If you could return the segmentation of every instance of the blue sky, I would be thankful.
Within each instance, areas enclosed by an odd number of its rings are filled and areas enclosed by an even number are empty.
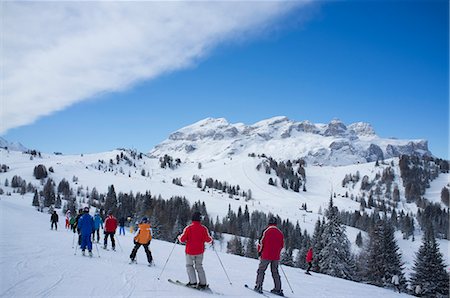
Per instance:
[[[209,43],[180,67],[168,67],[145,78],[97,90],[93,93],[72,90],[84,100],[73,101],[36,117],[31,123],[12,125],[5,129],[2,137],[45,152],[82,153],[107,151],[119,147],[135,148],[145,152],[168,137],[171,132],[207,117],[224,117],[230,122],[252,123],[275,116],[284,115],[293,120],[309,120],[316,123],[327,123],[337,117],[347,124],[359,121],[370,122],[379,136],[429,140],[429,149],[437,156],[448,158],[449,68],[448,1],[329,1],[288,8],[275,15],[261,9],[266,18],[257,17],[239,32],[227,33]],[[77,84],[90,84],[91,80],[84,82],[81,77]],[[65,94],[73,92],[70,88],[64,90]],[[177,42],[171,42],[171,47],[177,47]],[[41,82],[38,87],[45,88],[46,84]]]

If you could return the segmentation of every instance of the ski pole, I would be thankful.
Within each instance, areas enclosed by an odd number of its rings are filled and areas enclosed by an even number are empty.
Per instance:
[[[159,281],[160,279],[160,278],[162,275],[169,260],[171,256],[178,241],[178,238],[177,238],[168,257],[160,274],[157,278]]]
[[[216,250],[215,251],[215,247],[213,245],[213,249],[216,254],[223,269],[230,284],[231,286],[232,284],[232,283],[226,271],[220,258]]]
[[[98,255],[99,259],[100,257],[100,256],[97,242],[94,242],[95,244]]]
[[[72,246],[73,249],[74,247],[74,245],[75,233],[73,233]]]
[[[284,269],[283,269],[281,264],[280,263],[280,267],[287,282],[289,286],[289,289],[290,287],[292,293],[294,293],[294,292],[290,284],[286,274],[285,275]]]

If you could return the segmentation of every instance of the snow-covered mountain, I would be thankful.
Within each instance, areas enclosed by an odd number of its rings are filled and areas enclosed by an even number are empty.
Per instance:
[[[0,148],[3,148],[14,151],[27,151],[28,149],[20,143],[18,142],[10,142],[1,137],[0,138]]]
[[[339,120],[333,120],[327,124],[315,124],[308,121],[296,122],[282,116],[272,118],[258,122],[252,125],[245,125],[241,123],[232,124],[223,118],[208,118],[183,128],[171,134],[168,139],[156,146],[149,152],[151,156],[159,157],[167,154],[185,161],[195,161],[214,160],[244,154],[263,154],[282,160],[303,158],[310,164],[333,165],[345,165],[368,162],[396,157],[405,154],[431,155],[426,140],[405,140],[381,138],[375,134],[374,130],[370,124],[361,122],[346,125]]]
[[[397,207],[397,213],[417,215],[419,208],[416,203],[408,201],[400,170],[399,157],[386,158],[401,153],[414,153],[431,156],[426,141],[383,139],[376,136],[372,127],[366,123],[357,123],[346,126],[336,119],[327,125],[305,122],[295,123],[284,117],[277,117],[248,126],[241,124],[230,124],[224,119],[209,118],[177,131],[147,155],[131,150],[120,149],[92,154],[68,155],[42,153],[38,155],[0,148],[1,164],[6,165],[0,172],[1,205],[0,228],[0,266],[13,274],[1,278],[0,297],[21,296],[59,296],[79,289],[70,282],[82,279],[80,264],[90,266],[89,262],[72,261],[73,252],[69,250],[72,234],[58,231],[63,242],[55,241],[52,236],[42,233],[42,226],[49,221],[31,207],[32,193],[19,195],[20,187],[13,188],[11,184],[15,176],[22,178],[17,184],[31,185],[41,192],[44,180],[36,178],[33,174],[35,166],[44,165],[56,186],[63,178],[69,183],[77,202],[82,205],[88,203],[88,195],[94,188],[104,195],[112,184],[117,193],[144,193],[148,191],[167,200],[174,196],[185,197],[191,205],[198,201],[205,202],[210,218],[225,218],[230,207],[234,212],[247,206],[250,213],[254,211],[270,212],[294,223],[299,222],[301,229],[312,235],[316,221],[322,218],[332,192],[334,204],[342,211],[354,212],[361,209],[361,198],[368,198],[370,192],[380,193],[380,204]],[[104,293],[91,284],[81,293],[90,296],[146,296],[149,291],[155,291],[157,296],[175,297],[195,296],[199,294],[182,288],[182,292],[156,280],[146,287],[141,287],[141,274],[146,274],[146,269],[130,269],[126,263],[127,253],[93,260],[97,267],[89,277],[108,291]],[[296,277],[293,288],[302,297],[346,297],[379,295],[394,296],[394,292],[363,285],[359,285],[326,277],[310,282],[299,269],[289,268],[286,273]],[[275,172],[257,168],[269,159],[259,155],[264,154],[279,160],[305,158],[306,179],[302,181],[308,190],[296,192],[278,185],[268,185],[268,179],[280,179]],[[414,237],[405,238],[400,231],[396,231],[395,237],[402,254],[406,276],[410,275],[422,234],[415,217]],[[257,262],[223,254],[223,259],[230,267],[231,278],[237,280],[253,279]],[[450,174],[442,172],[429,183],[421,198],[447,209],[441,201],[441,189],[449,186]],[[194,179],[195,175],[204,181],[209,178],[227,183],[253,194],[251,199],[210,188],[201,190]],[[209,272],[215,273],[210,282],[218,291],[239,297],[254,294],[240,288],[228,288],[223,277],[216,278],[221,269],[217,264],[207,264]],[[152,244],[158,260],[164,261],[173,244],[155,240]],[[160,157],[165,154],[182,159],[177,166],[162,168]],[[384,196],[389,193],[386,183],[381,183],[385,173],[389,174],[392,192],[398,186],[398,202]],[[176,262],[183,262],[182,257],[176,257],[177,261],[167,267],[170,277],[180,278],[184,276]],[[359,229],[347,225],[346,233],[356,254],[361,250],[354,243]],[[438,239],[446,263],[450,265],[448,240]],[[49,267],[56,273],[45,279],[39,270],[43,267]],[[107,275],[110,280],[107,284],[98,277],[104,271],[122,273]],[[36,238],[27,238],[20,227],[32,226],[31,235]],[[53,246],[48,254],[56,257],[57,261],[47,258],[45,241]],[[9,241],[15,234],[24,236],[12,247]],[[124,251],[131,250],[132,240],[124,238]],[[30,243],[44,243],[32,246],[33,257],[26,253]],[[22,215],[28,221],[19,225],[15,218]],[[12,260],[16,251],[22,251],[21,258],[16,261]],[[386,160],[379,163],[373,162],[382,157]],[[363,209],[370,214],[376,209]],[[364,241],[368,240],[367,233],[363,232]],[[176,246],[176,250],[181,254],[182,247]],[[357,175],[360,179],[346,179]],[[181,184],[172,183],[176,178]],[[215,258],[211,252],[207,258]],[[158,273],[152,272],[151,276],[156,277]],[[240,267],[246,263],[245,271]],[[65,270],[71,266],[76,270]],[[227,250],[224,242],[222,251]],[[301,207],[307,204],[307,211]],[[23,292],[19,285],[25,285]],[[296,172],[299,166],[294,164]]]

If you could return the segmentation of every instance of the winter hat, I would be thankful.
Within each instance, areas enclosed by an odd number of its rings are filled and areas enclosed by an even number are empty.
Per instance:
[[[276,226],[277,222],[277,218],[273,216],[271,218],[270,216],[268,223],[271,224],[275,224]]]
[[[192,221],[201,221],[201,213],[197,211],[193,213],[192,217]]]
[[[143,217],[141,221],[143,223],[147,223],[148,222],[148,218],[147,217]]]
[[[109,210],[108,213],[108,215],[112,215],[112,210]]]
[[[84,207],[83,212],[88,213],[89,211],[89,207]]]

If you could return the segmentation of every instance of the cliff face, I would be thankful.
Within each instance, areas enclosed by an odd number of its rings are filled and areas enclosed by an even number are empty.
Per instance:
[[[150,151],[150,155],[158,157],[167,154],[188,161],[195,161],[214,160],[231,157],[238,154],[265,154],[278,159],[293,159],[302,158],[313,164],[336,165],[344,165],[369,162],[398,156],[402,154],[408,154],[431,155],[426,140],[403,140],[382,138],[378,137],[370,124],[362,122],[347,125],[336,119],[327,124],[315,124],[308,121],[295,122],[285,117],[274,117],[256,123],[252,125],[245,125],[241,123],[232,124],[223,118],[208,118],[183,128],[171,134],[167,139]]]

